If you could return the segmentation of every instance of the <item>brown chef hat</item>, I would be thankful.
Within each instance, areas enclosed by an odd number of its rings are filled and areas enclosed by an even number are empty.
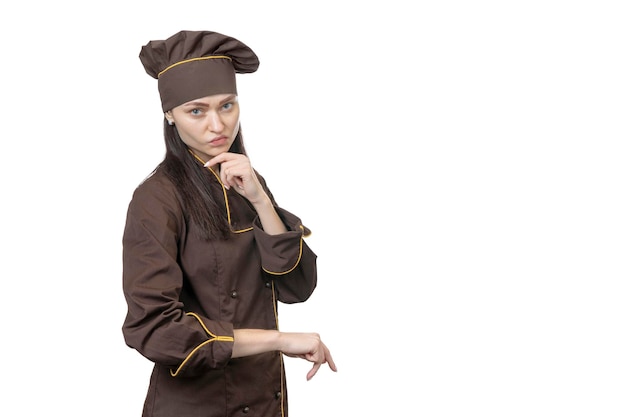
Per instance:
[[[219,33],[208,31],[181,31],[165,40],[154,40],[142,47],[139,57],[147,73],[158,80],[158,87],[164,112],[191,100],[215,94],[237,93],[235,77],[235,73],[251,73],[257,70],[259,63],[258,57],[249,47],[236,39]]]

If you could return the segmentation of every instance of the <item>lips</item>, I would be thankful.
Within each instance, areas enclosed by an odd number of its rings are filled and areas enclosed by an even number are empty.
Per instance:
[[[210,141],[209,144],[213,146],[219,146],[223,145],[227,143],[228,139],[226,136],[220,136]]]

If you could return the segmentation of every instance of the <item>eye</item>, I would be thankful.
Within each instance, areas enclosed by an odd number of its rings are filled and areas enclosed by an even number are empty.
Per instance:
[[[222,106],[223,111],[224,110],[230,110],[234,105],[234,103],[230,102],[228,102],[226,103]]]
[[[190,114],[196,116],[198,116],[202,114],[203,113],[201,109],[199,108],[195,108],[191,110],[190,109]]]

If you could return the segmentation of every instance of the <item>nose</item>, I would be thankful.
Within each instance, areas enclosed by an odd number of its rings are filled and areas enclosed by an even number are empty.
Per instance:
[[[216,132],[218,133],[222,132],[224,128],[224,124],[220,116],[217,112],[210,112],[208,115],[209,120],[208,123],[208,127],[212,132]]]

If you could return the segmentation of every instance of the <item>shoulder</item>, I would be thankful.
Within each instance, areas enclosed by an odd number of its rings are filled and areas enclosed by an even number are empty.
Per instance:
[[[126,248],[131,248],[137,245],[148,245],[156,241],[162,246],[175,245],[176,240],[183,234],[186,226],[184,215],[176,187],[163,173],[158,170],[147,178],[135,189],[128,207],[123,237],[123,243]]]
[[[175,187],[173,183],[160,167],[158,168],[152,173],[137,186],[134,194],[149,192],[153,192],[161,190],[168,192],[175,192]]]
[[[158,169],[137,186],[133,193],[131,201],[129,205],[129,212],[148,210],[152,212],[163,210],[177,212],[181,211],[181,204],[179,194],[175,186],[169,178],[164,174],[162,170]]]

